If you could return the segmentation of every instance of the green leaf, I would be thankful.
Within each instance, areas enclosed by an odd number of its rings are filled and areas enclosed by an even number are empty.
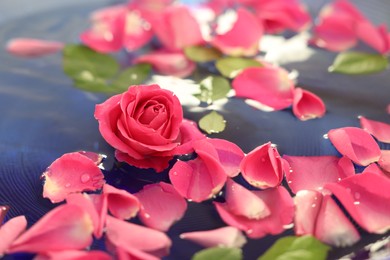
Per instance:
[[[288,236],[280,239],[275,242],[272,247],[267,250],[263,255],[258,258],[258,260],[319,260],[326,259],[328,251],[330,250],[330,247],[324,244],[312,236],[304,236],[298,237],[292,236]]]
[[[225,128],[226,126],[226,122],[223,117],[223,116],[216,112],[217,111],[213,111],[208,114],[202,117],[199,121],[199,127],[203,130],[209,134],[222,132]]]
[[[250,67],[259,67],[263,66],[259,61],[252,59],[245,58],[231,57],[226,57],[220,59],[216,61],[216,66],[219,72],[226,77],[230,78],[234,78],[235,77],[244,69]]]
[[[63,69],[66,74],[70,77],[74,79],[80,78],[84,74],[89,74],[96,78],[103,79],[107,79],[114,76],[118,73],[119,69],[119,65],[117,61],[112,57],[108,55],[99,53],[94,51],[86,46],[80,45],[67,45],[63,51]]]
[[[226,97],[231,88],[229,81],[223,77],[217,76],[210,76],[201,81],[200,86],[201,93],[195,95],[198,99],[209,104],[216,100],[221,99]]]
[[[386,57],[382,55],[378,54],[373,54],[361,52],[354,52],[344,52],[339,54],[336,58],[333,63],[329,68],[329,72],[333,72],[345,74],[352,74],[356,75],[363,74],[369,74],[385,70],[388,66],[388,61]]]
[[[238,248],[217,247],[211,247],[213,248],[208,248],[200,251],[195,254],[192,258],[192,260],[239,260],[243,259],[242,250]]]
[[[221,57],[222,57],[222,53],[218,50],[212,47],[195,46],[191,46],[184,49],[184,52],[188,59],[189,59],[195,62],[206,62],[213,61]]]
[[[150,64],[137,64],[122,71],[118,76],[112,83],[112,87],[114,88],[116,92],[122,92],[127,90],[129,86],[134,85],[138,85],[144,82],[149,76],[152,68]]]

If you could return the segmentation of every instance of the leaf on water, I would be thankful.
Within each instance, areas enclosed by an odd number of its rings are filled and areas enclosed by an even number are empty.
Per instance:
[[[330,247],[324,244],[312,236],[303,236],[299,237],[293,236],[287,236],[277,240],[263,255],[258,258],[258,260],[272,260],[279,259],[277,260],[291,259],[308,260],[317,259],[319,260],[326,259]]]
[[[233,78],[237,76],[243,69],[250,67],[260,67],[264,66],[258,61],[253,59],[246,58],[232,57],[226,57],[224,58],[218,59],[216,62],[216,66],[219,72],[224,76],[229,78]]]
[[[222,115],[221,115],[215,111],[213,111],[208,114],[202,117],[199,121],[199,127],[203,130],[209,134],[222,132],[225,128],[226,126],[226,122]]]
[[[206,102],[210,104],[214,101],[219,99],[226,98],[228,93],[231,89],[231,87],[229,81],[223,77],[217,76],[209,76],[200,82],[200,88],[201,92],[202,93],[194,95],[201,101]]]
[[[218,50],[212,47],[196,46],[192,46],[184,48],[184,52],[188,59],[189,59],[195,62],[208,62],[213,61],[222,57],[222,53]]]
[[[329,72],[333,72],[345,74],[351,74],[355,75],[376,73],[385,70],[388,66],[388,61],[386,57],[382,55],[378,54],[374,54],[361,52],[356,52],[353,51],[349,52],[345,52],[338,54],[332,65],[328,68]]]
[[[150,64],[138,64],[128,68],[121,72],[118,76],[112,83],[112,87],[115,91],[116,92],[122,92],[127,90],[129,86],[142,84],[149,76],[151,72],[152,68]]]
[[[243,257],[242,250],[238,248],[218,247],[211,247],[213,248],[208,248],[200,251],[195,254],[192,258],[192,260],[208,260],[212,259],[219,260],[239,260],[243,259]]]

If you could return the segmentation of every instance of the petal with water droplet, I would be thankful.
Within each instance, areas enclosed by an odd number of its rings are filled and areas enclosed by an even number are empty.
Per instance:
[[[326,111],[325,105],[320,97],[311,92],[297,87],[294,91],[293,105],[292,109],[294,114],[299,120],[304,121],[311,119],[318,118],[322,117]]]
[[[390,143],[390,124],[389,124],[382,122],[368,119],[362,116],[360,118],[360,123],[361,127],[372,135],[378,140],[382,142],[389,143]]]
[[[140,204],[138,198],[132,194],[124,190],[118,189],[106,183],[103,187],[103,196],[105,196],[107,200],[107,207],[111,214],[117,218],[122,219],[129,219],[136,216],[140,208]]]

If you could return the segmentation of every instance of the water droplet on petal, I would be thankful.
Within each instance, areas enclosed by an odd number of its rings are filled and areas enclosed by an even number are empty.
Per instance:
[[[147,213],[145,213],[144,216],[146,218],[150,218],[150,215]]]
[[[355,201],[354,204],[355,205],[359,205],[361,203],[359,201]]]
[[[361,195],[359,194],[361,193],[355,192],[354,196],[356,200],[357,198],[357,200],[360,199]]]
[[[316,207],[316,204],[315,203],[311,205],[312,208]]]
[[[70,183],[66,183],[65,186],[65,188],[68,188],[72,185]]]
[[[245,232],[248,234],[250,234],[254,232],[252,231],[254,230],[250,229]]]
[[[328,139],[328,134],[324,134],[323,137],[324,139]]]
[[[88,182],[91,178],[89,174],[85,174],[81,175],[80,179],[82,183],[84,183]]]

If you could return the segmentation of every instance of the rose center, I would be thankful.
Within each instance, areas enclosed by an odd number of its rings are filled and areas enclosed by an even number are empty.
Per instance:
[[[165,106],[162,104],[154,104],[144,108],[144,110],[142,114],[139,118],[139,122],[152,128],[157,130],[167,119],[167,112]]]

